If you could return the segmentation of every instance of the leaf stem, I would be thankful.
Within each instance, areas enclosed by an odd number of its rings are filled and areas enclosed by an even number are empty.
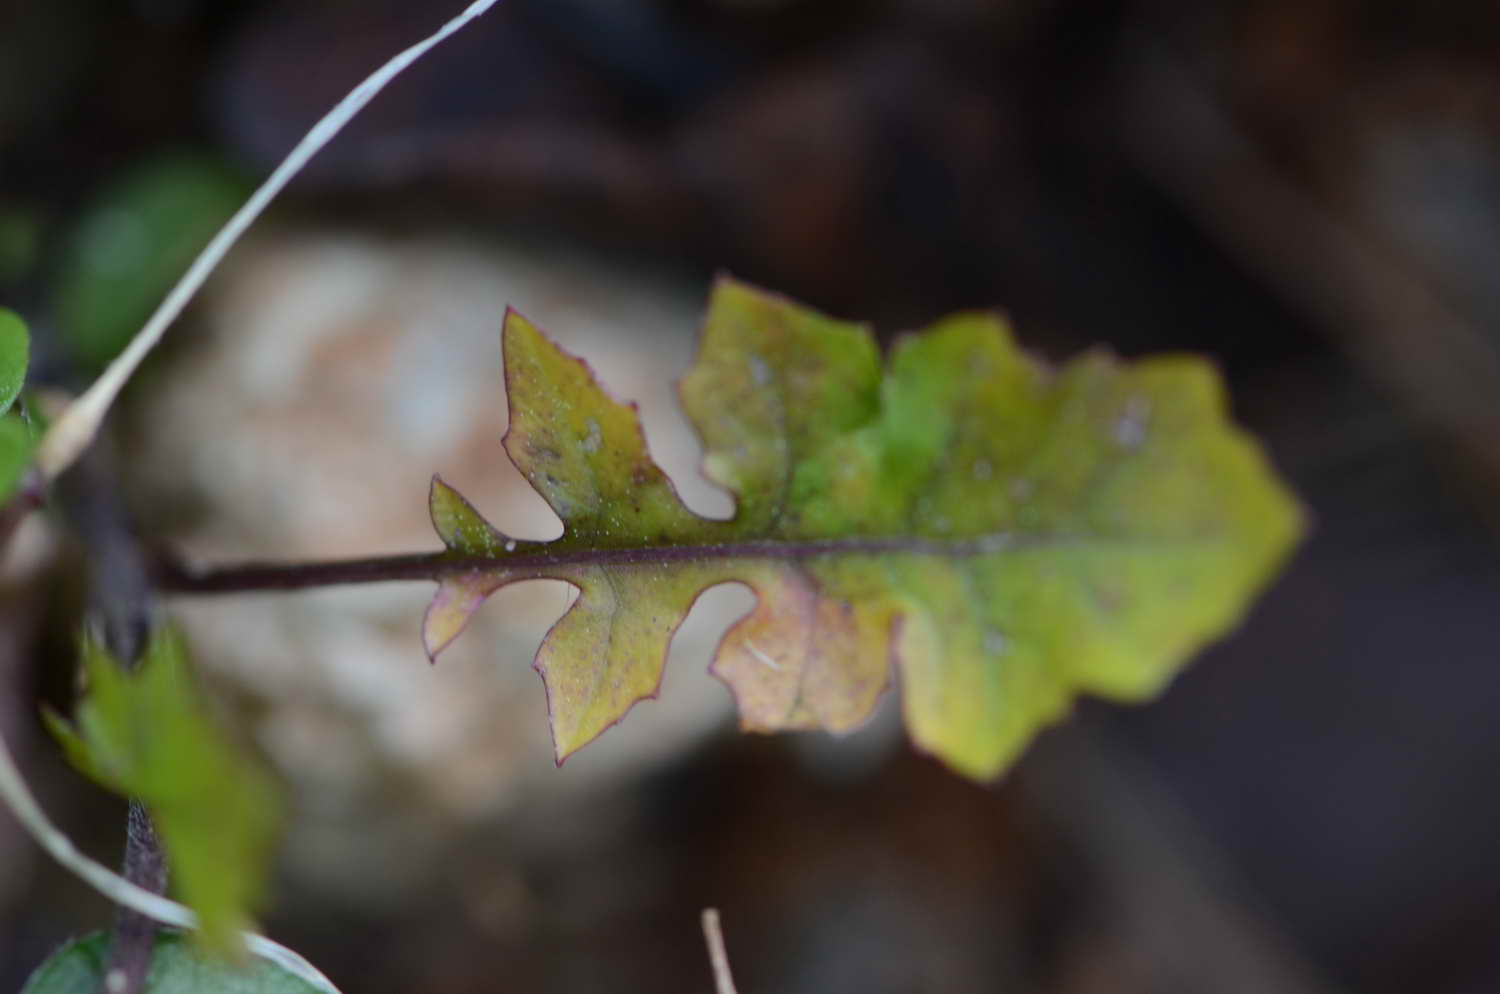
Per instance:
[[[158,928],[155,920],[132,909],[119,907],[109,949],[109,957],[101,982],[101,994],[143,991]],[[167,881],[165,856],[148,813],[139,801],[132,799],[129,804],[126,847],[123,868],[125,878],[153,893],[165,894]]]
[[[453,567],[463,561],[454,560],[442,553],[422,553],[358,559],[305,562],[256,561],[202,568],[188,566],[170,556],[159,558],[155,565],[154,582],[159,590],[172,593],[211,594],[302,589],[341,585],[396,581],[435,580],[450,572],[463,572]],[[494,560],[485,560],[489,568],[494,568]]]
[[[709,908],[702,912],[701,920],[715,981],[716,994],[737,994],[730,967],[717,909]]]
[[[167,555],[155,563],[154,583],[162,591],[189,594],[211,594],[302,589],[335,585],[430,580],[476,572],[510,572],[515,579],[554,578],[560,570],[583,567],[747,560],[797,561],[830,556],[912,554],[916,555],[969,556],[991,553],[1034,540],[1003,533],[959,539],[939,540],[916,536],[863,536],[818,540],[755,540],[628,547],[593,547],[570,544],[554,550],[552,542],[518,542],[514,551],[494,556],[471,556],[445,552],[400,554],[382,557],[304,562],[253,561],[210,567],[193,567]]]

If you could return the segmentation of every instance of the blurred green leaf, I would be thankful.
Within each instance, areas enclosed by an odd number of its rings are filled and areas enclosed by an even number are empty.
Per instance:
[[[149,809],[166,852],[173,888],[199,914],[204,941],[214,949],[231,951],[260,892],[280,805],[273,782],[263,769],[233,746],[208,717],[192,683],[180,639],[165,627],[155,632],[139,667],[128,674],[99,644],[86,640],[81,651],[89,690],[78,708],[75,728],[50,711],[43,718],[75,766],[107,788],[140,800]]]
[[[32,212],[22,209],[0,206],[0,286],[16,283],[28,275],[36,265],[41,238],[40,233],[40,221]]]
[[[13,312],[0,306],[0,414],[6,412],[19,394],[25,379],[29,360],[29,336],[25,322]]]
[[[29,464],[34,443],[31,431],[18,417],[12,416],[0,416],[0,503],[8,498],[22,478]]]
[[[180,935],[167,933],[157,937],[143,994],[321,994],[318,988],[272,963],[257,958],[240,966],[204,956]],[[93,994],[103,988],[103,977],[108,954],[108,935],[100,932],[69,942],[55,952],[35,970],[20,994]]]
[[[130,172],[106,189],[78,225],[61,268],[55,300],[60,332],[78,360],[101,366],[116,355],[143,324],[197,254],[242,203],[248,190],[245,184],[211,159],[180,155],[152,162]]]

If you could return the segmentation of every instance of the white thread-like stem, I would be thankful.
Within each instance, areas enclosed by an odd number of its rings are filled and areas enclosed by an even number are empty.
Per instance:
[[[115,398],[153,347],[245,230],[252,224],[287,183],[390,81],[436,45],[491,8],[496,0],[474,0],[463,12],[442,26],[435,34],[397,54],[356,87],[326,115],[318,121],[281,164],[213,238],[129,344],[89,388],[62,412],[45,434],[37,450],[36,464],[47,479],[53,479],[69,467],[90,444]]]
[[[717,909],[709,908],[702,912],[702,924],[714,977],[716,994],[737,994],[731,972]]]
[[[185,906],[137,886],[79,851],[69,838],[48,819],[23,779],[4,741],[0,738],[0,797],[22,825],[44,850],[61,864],[112,901],[169,926],[193,930],[198,924],[196,915]],[[273,963],[328,994],[339,994],[338,989],[301,955],[261,935],[245,932],[242,937],[249,952]]]

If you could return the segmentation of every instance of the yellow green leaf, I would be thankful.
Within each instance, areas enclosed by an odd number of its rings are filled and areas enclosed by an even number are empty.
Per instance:
[[[435,480],[431,511],[449,558],[424,632],[430,653],[451,641],[484,598],[505,583],[541,576],[567,580],[581,595],[544,640],[535,664],[545,681],[559,762],[656,692],[669,639],[703,588],[736,580],[756,591],[757,607],[725,634],[711,669],[734,691],[746,729],[855,728],[871,714],[894,669],[913,742],[971,777],[1002,773],[1040,728],[1064,715],[1080,692],[1132,702],[1152,697],[1201,647],[1234,627],[1302,535],[1302,514],[1253,439],[1230,423],[1222,383],[1208,362],[1184,355],[1125,362],[1092,352],[1055,369],[1019,349],[1003,319],[988,313],[959,314],[900,340],[883,362],[869,332],[728,279],[716,284],[697,361],[680,385],[684,407],[705,442],[705,472],[735,494],[736,515],[724,522],[689,512],[648,453],[635,410],[607,396],[588,369],[512,311],[504,325],[505,373],[511,416],[504,447],[515,464],[564,522],[563,537],[549,543],[518,543],[488,524],[462,497]]]

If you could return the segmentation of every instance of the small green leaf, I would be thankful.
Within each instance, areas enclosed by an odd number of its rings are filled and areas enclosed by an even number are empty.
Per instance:
[[[235,748],[209,719],[192,684],[180,639],[167,629],[155,632],[139,667],[129,674],[98,644],[86,640],[82,652],[89,692],[78,707],[75,728],[48,711],[43,717],[74,766],[107,788],[142,801],[150,811],[166,852],[172,886],[200,917],[203,938],[213,949],[232,950],[260,893],[280,803],[273,783],[263,769]]]
[[[1196,651],[1234,626],[1301,537],[1302,514],[1252,439],[1229,422],[1222,383],[1208,362],[1178,355],[1125,363],[1101,353],[1088,353],[1054,370],[1017,347],[1005,322],[992,314],[961,314],[900,340],[883,362],[868,331],[730,280],[715,287],[697,360],[680,386],[684,408],[705,442],[705,472],[736,496],[735,518],[702,519],[686,508],[648,453],[635,410],[605,395],[584,363],[560,350],[520,315],[507,313],[503,334],[510,426],[503,444],[512,461],[564,522],[563,536],[550,544],[509,541],[441,481],[434,482],[431,511],[441,539],[462,565],[445,572],[425,625],[429,653],[451,642],[483,599],[505,583],[536,577],[563,579],[579,588],[578,600],[546,636],[534,664],[545,681],[557,758],[564,759],[657,690],[669,641],[700,591],[717,583],[739,580],[755,590],[758,605],[726,633],[711,669],[734,693],[746,729],[851,729],[867,719],[896,670],[907,728],[915,743],[971,777],[992,778],[1011,764],[1039,729],[1063,716],[1080,692],[1135,702],[1154,696]]]
[[[34,441],[31,430],[16,416],[0,416],[0,503],[9,497],[24,475],[30,462]]]
[[[261,959],[250,960],[241,966],[203,955],[179,934],[161,933],[156,939],[142,994],[322,994],[320,989],[274,964]],[[108,958],[109,936],[101,931],[69,942],[55,952],[33,972],[20,994],[88,994],[105,989],[104,974]]]
[[[24,321],[13,312],[0,306],[0,414],[5,413],[19,394],[25,379],[29,360],[29,335]]]

